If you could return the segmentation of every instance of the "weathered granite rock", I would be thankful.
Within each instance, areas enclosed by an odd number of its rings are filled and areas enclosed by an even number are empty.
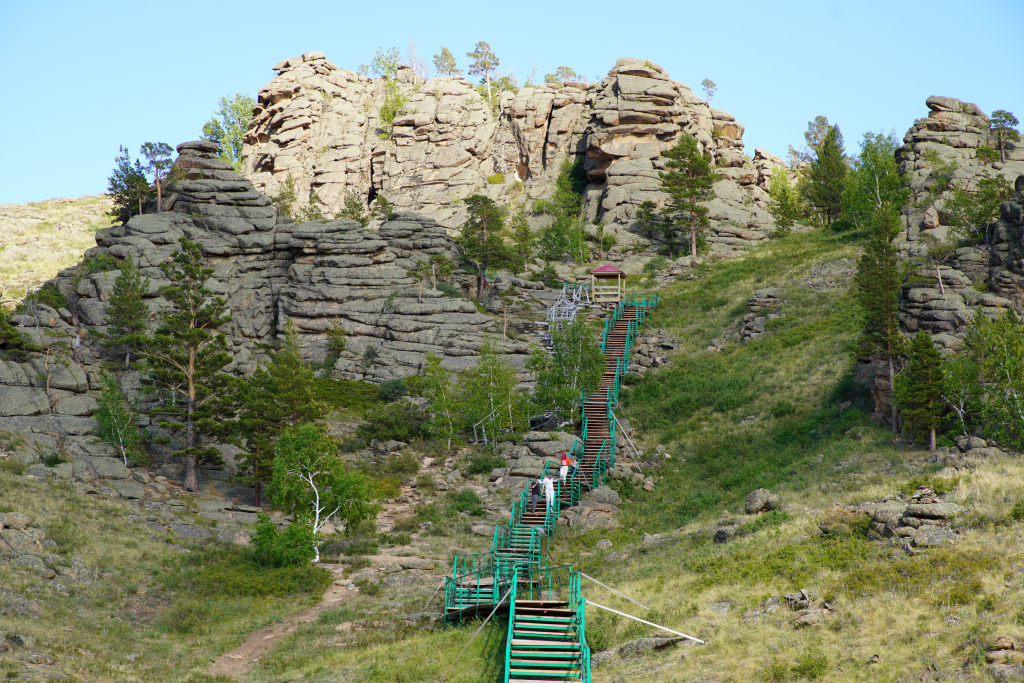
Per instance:
[[[904,218],[905,230],[898,240],[904,250],[921,255],[930,247],[926,236],[943,241],[949,240],[949,217],[943,210],[944,202],[952,196],[951,188],[938,188],[940,180],[930,157],[946,162],[955,162],[958,167],[952,178],[954,185],[969,191],[975,188],[977,180],[984,174],[1001,175],[1012,183],[1024,170],[1024,145],[1009,146],[1006,152],[1006,162],[987,165],[976,155],[981,146],[996,148],[997,143],[989,128],[989,119],[976,105],[947,97],[932,96],[925,101],[930,113],[913,124],[904,137],[904,145],[897,150],[896,157],[901,174],[908,178],[913,195]]]
[[[548,194],[564,160],[585,157],[590,184],[584,192],[587,218],[599,217],[619,239],[613,257],[642,239],[629,232],[637,206],[644,200],[664,202],[658,171],[665,169],[659,154],[672,146],[679,134],[695,135],[723,175],[711,213],[714,233],[708,238],[716,255],[733,254],[747,242],[764,239],[773,222],[767,211],[767,180],[782,161],[762,150],[755,163],[743,155],[743,127],[730,113],[710,108],[684,84],[671,80],[661,67],[646,60],[621,58],[601,83],[565,82],[559,86],[536,85],[499,96],[496,113],[486,106],[471,83],[460,76],[440,76],[427,81],[400,77],[392,85],[406,101],[392,122],[381,121],[386,79],[370,79],[337,67],[321,53],[310,53],[275,64],[276,78],[259,92],[257,110],[245,138],[243,173],[266,193],[276,195],[290,176],[295,183],[301,207],[312,199],[329,215],[337,215],[349,193],[366,203],[383,193],[398,209],[415,211],[453,227],[462,222],[466,208],[456,201],[478,192],[512,204]]]

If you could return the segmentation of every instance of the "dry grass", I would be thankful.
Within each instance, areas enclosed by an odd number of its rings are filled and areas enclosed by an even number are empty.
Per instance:
[[[96,246],[95,234],[98,229],[111,226],[114,221],[108,214],[113,205],[105,195],[88,197],[57,199],[21,205],[10,204],[0,206],[0,292],[3,296],[2,303],[10,304],[19,300],[27,293],[35,290],[62,270],[79,262],[87,249]]]

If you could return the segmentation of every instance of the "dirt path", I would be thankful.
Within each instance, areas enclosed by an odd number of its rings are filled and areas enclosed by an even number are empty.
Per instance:
[[[233,650],[222,655],[216,659],[206,672],[212,675],[221,675],[239,679],[252,670],[264,655],[268,651],[300,624],[315,621],[320,613],[343,604],[358,593],[347,589],[341,584],[348,583],[339,577],[327,590],[318,604],[290,616],[283,621],[264,628],[250,634],[243,644]]]

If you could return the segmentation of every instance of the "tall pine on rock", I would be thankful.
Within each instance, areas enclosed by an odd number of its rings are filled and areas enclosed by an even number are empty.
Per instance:
[[[216,329],[231,319],[225,313],[226,305],[223,299],[213,296],[205,284],[214,271],[202,264],[202,245],[182,237],[179,241],[181,248],[172,255],[172,261],[160,266],[170,283],[160,289],[160,295],[172,305],[161,314],[160,323],[153,336],[139,352],[149,360],[149,378],[160,400],[154,412],[162,418],[160,424],[181,447],[176,454],[185,459],[186,474],[185,489],[192,491],[197,490],[197,465],[207,462],[220,462],[219,452],[210,444],[223,433],[225,423],[234,416],[228,405],[228,389],[233,379],[222,370],[233,360],[226,350],[226,337]]]
[[[936,446],[936,430],[941,425],[945,404],[942,394],[944,375],[941,353],[936,349],[930,335],[920,330],[910,344],[907,369],[896,378],[895,398],[901,407],[905,425],[917,440],[928,439],[929,450],[935,451]]]
[[[829,126],[815,159],[811,164],[810,175],[810,200],[817,212],[829,226],[841,216],[843,193],[848,169],[844,154],[842,135],[837,125]]]
[[[894,383],[896,359],[904,353],[906,341],[900,329],[897,315],[901,281],[899,256],[894,241],[900,230],[898,209],[889,204],[884,204],[874,216],[871,236],[860,259],[855,279],[857,286],[857,299],[865,315],[865,329],[859,341],[859,352],[865,357],[887,361],[890,388]],[[894,431],[898,430],[897,407],[894,399],[891,406],[891,417]]]
[[[662,213],[662,225],[665,246],[673,257],[680,249],[680,236],[687,235],[691,256],[697,256],[698,234],[709,225],[709,209],[702,204],[715,198],[713,186],[718,177],[711,169],[710,156],[700,150],[696,138],[683,133],[673,149],[665,152],[667,171],[661,172],[662,190],[671,196]]]
[[[459,244],[463,247],[466,258],[474,262],[478,269],[477,298],[481,297],[486,279],[486,271],[490,268],[513,268],[516,263],[516,255],[505,243],[503,239],[505,209],[486,196],[475,194],[464,200],[468,208],[467,218],[461,229]]]
[[[107,332],[104,347],[111,351],[124,352],[124,367],[129,370],[133,352],[146,342],[146,334],[149,328],[150,310],[142,298],[149,292],[150,278],[141,276],[139,269],[135,266],[131,257],[127,255],[120,267],[121,273],[115,280],[106,313]]]

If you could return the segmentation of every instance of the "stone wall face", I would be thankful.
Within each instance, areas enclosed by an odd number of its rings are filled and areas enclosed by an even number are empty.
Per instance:
[[[126,224],[100,230],[86,258],[108,255],[121,259],[130,256],[151,282],[147,302],[154,313],[166,305],[158,290],[167,283],[159,266],[170,259],[182,237],[202,244],[207,263],[215,271],[206,286],[227,302],[231,320],[223,328],[233,360],[227,371],[245,375],[263,359],[263,347],[280,339],[289,323],[296,329],[305,357],[320,361],[327,357],[327,328],[337,324],[346,332],[347,348],[334,365],[333,377],[379,382],[418,374],[430,352],[440,356],[444,365],[456,373],[473,366],[481,346],[490,343],[522,372],[531,347],[527,342],[503,339],[500,319],[480,312],[469,299],[447,297],[406,275],[416,262],[436,255],[457,263],[460,251],[445,229],[433,219],[410,213],[365,228],[351,220],[321,220],[298,223],[279,219],[271,200],[217,157],[217,145],[203,141],[179,144],[176,165],[185,177],[164,187],[164,211],[133,216]],[[73,359],[32,353],[20,362],[0,360],[0,452],[9,447],[24,462],[37,462],[40,452],[57,451],[74,459],[76,476],[80,464],[117,457],[115,449],[95,439],[95,392],[103,387],[101,361],[109,359],[94,332],[105,332],[107,308],[118,271],[89,273],[82,267],[63,270],[53,281],[69,303],[67,309],[56,310],[40,304],[12,321],[36,343],[72,344],[76,336],[84,340]],[[140,388],[138,372],[120,377],[124,389],[134,397]],[[543,286],[510,278],[527,289]],[[551,290],[530,292],[550,299]],[[499,284],[507,288],[511,279],[505,276]],[[167,454],[154,448],[159,461]]]
[[[157,292],[166,282],[158,265],[170,259],[182,236],[201,244],[214,274],[207,286],[227,302],[232,321],[224,327],[235,360],[230,370],[243,374],[254,370],[261,354],[260,345],[277,341],[288,323],[294,325],[306,355],[319,361],[326,356],[328,326],[338,324],[347,332],[349,349],[335,367],[339,377],[377,381],[417,374],[428,352],[439,354],[450,368],[457,371],[471,364],[478,348],[499,331],[492,317],[480,314],[469,300],[446,297],[426,286],[420,294],[418,284],[406,274],[417,262],[438,255],[453,263],[459,259],[458,249],[443,227],[430,218],[401,212],[394,220],[365,228],[351,220],[320,220],[298,223],[279,219],[270,199],[218,158],[213,143],[195,142],[180,144],[177,165],[187,177],[166,186],[165,211],[135,216],[125,224],[97,232],[97,247],[87,252],[87,258],[106,253],[121,260],[129,255],[151,281],[151,308],[164,305]],[[59,289],[77,299],[75,314],[86,327],[104,329],[105,310],[117,271],[83,276],[69,269],[56,278]],[[497,342],[518,364],[529,351],[525,342]]]
[[[953,175],[953,182],[970,192],[974,188],[976,181],[984,172],[1002,176],[1012,183],[1018,175],[1024,174],[1024,145],[1005,150],[1006,161],[993,163],[987,166],[977,156],[977,149],[982,146],[997,148],[997,141],[989,130],[989,118],[975,105],[955,98],[932,96],[925,101],[930,111],[927,116],[914,123],[904,136],[904,145],[897,150],[896,157],[901,174],[908,177],[912,193],[904,219],[905,233],[900,240],[903,248],[910,253],[920,253],[927,249],[926,240],[920,236],[927,235],[941,241],[949,239],[949,217],[943,210],[945,202],[953,195],[950,191],[941,192],[935,198],[937,181],[932,165],[925,156],[935,153],[943,161],[955,161],[959,168]]]
[[[561,86],[535,86],[500,95],[497,114],[491,110],[472,85],[461,76],[433,78],[425,83],[408,69],[400,69],[394,86],[407,100],[389,128],[380,123],[386,82],[339,69],[321,53],[313,52],[276,64],[277,77],[260,91],[256,112],[246,137],[244,174],[262,191],[275,196],[289,176],[296,182],[302,206],[314,189],[327,215],[338,214],[349,191],[365,203],[381,193],[399,208],[431,217],[451,229],[461,225],[465,210],[457,201],[477,192],[514,206],[551,193],[554,179],[565,160],[584,157],[590,184],[584,193],[587,219],[599,218],[613,231],[628,231],[641,201],[664,202],[658,171],[665,169],[659,157],[683,134],[696,136],[724,178],[716,186],[718,197],[710,206],[714,233],[709,240],[715,252],[725,256],[748,243],[764,239],[774,224],[767,210],[767,181],[781,160],[763,151],[752,161],[743,154],[743,127],[730,113],[709,107],[684,84],[671,80],[663,68],[646,60],[620,59],[601,83],[564,82]]]

